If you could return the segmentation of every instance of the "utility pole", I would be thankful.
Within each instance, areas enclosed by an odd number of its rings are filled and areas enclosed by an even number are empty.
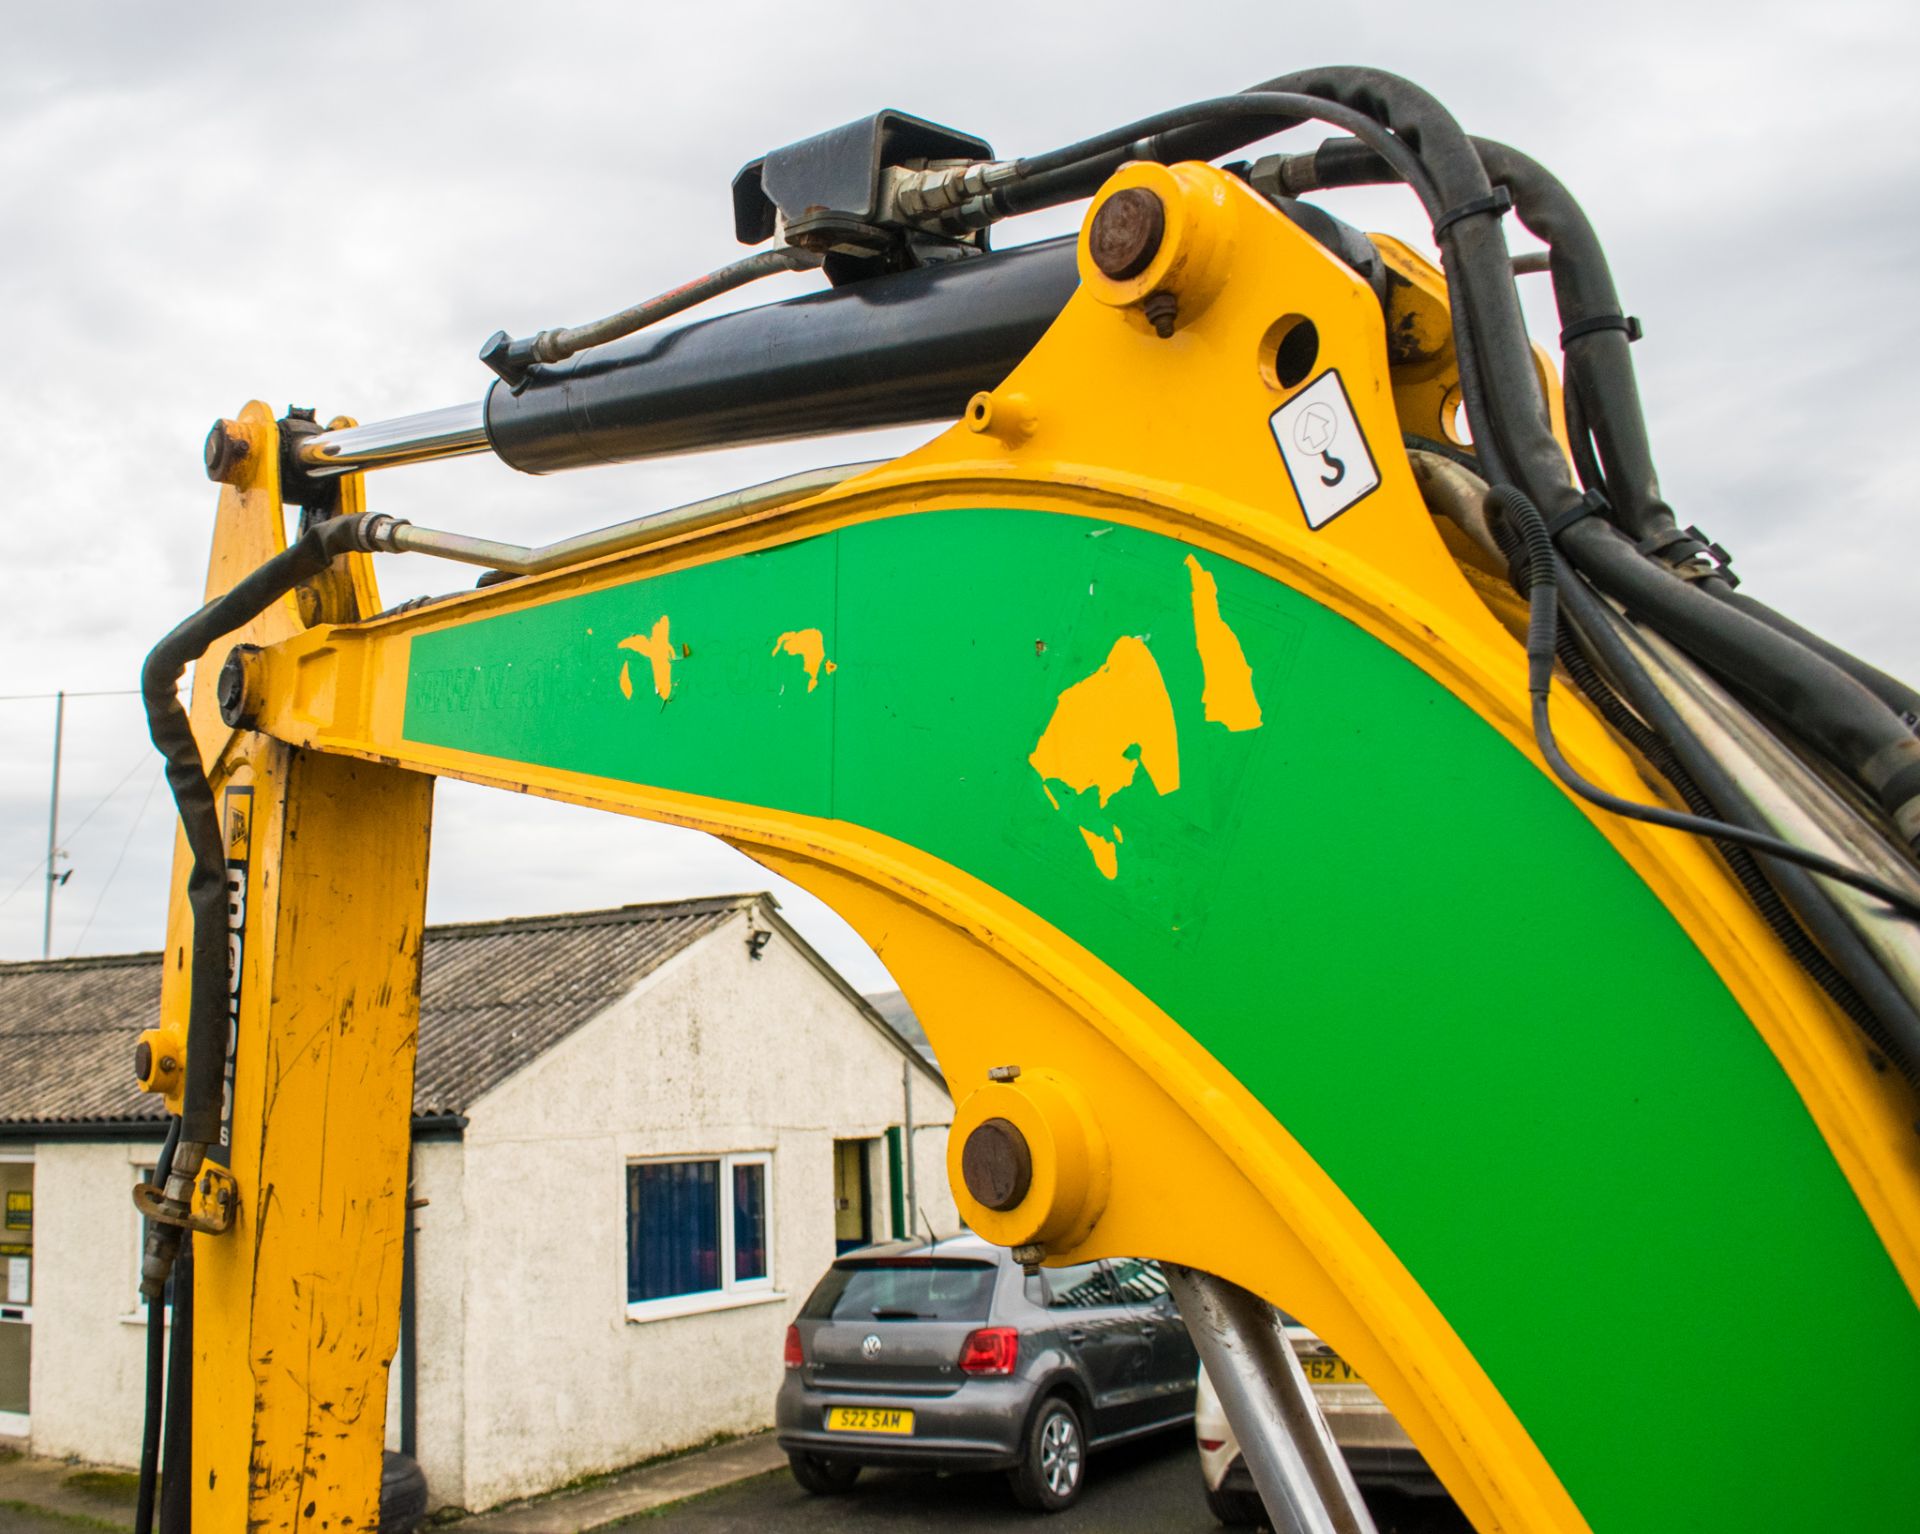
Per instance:
[[[55,890],[62,881],[57,865],[58,851],[57,841],[62,744],[65,694],[63,690],[55,693],[56,705],[48,830],[46,884],[43,930],[43,959],[50,958]]]
[[[914,1132],[912,1094],[913,1061],[907,1058],[903,1063],[903,1148],[909,1237],[914,1232],[918,1217],[913,1136]],[[909,1051],[914,1046],[908,1043]]]

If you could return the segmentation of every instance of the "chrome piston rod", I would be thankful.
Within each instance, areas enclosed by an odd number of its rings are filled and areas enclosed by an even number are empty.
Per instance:
[[[297,439],[295,456],[311,475],[325,477],[488,452],[484,401],[468,403],[366,425],[327,431]]]
[[[1262,1298],[1217,1276],[1169,1263],[1164,1268],[1192,1339],[1230,1421],[1276,1534],[1376,1534],[1376,1527],[1321,1412],[1285,1332],[1281,1315]]]

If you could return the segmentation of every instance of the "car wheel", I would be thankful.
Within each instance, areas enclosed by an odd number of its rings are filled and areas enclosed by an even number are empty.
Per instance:
[[[1208,1509],[1217,1522],[1228,1528],[1255,1528],[1265,1526],[1267,1521],[1264,1505],[1256,1493],[1206,1487],[1205,1494]]]
[[[1029,1428],[1025,1457],[1009,1475],[1016,1499],[1027,1508],[1049,1512],[1062,1511],[1078,1500],[1084,1485],[1086,1465],[1085,1439],[1080,1417],[1070,1401],[1056,1397],[1045,1400]]]
[[[384,1451],[378,1527],[379,1534],[412,1534],[426,1517],[428,1498],[427,1486],[421,1468],[412,1458],[390,1451]]]
[[[860,1472],[859,1465],[803,1451],[789,1453],[790,1468],[795,1479],[807,1492],[818,1495],[843,1494],[853,1486]]]

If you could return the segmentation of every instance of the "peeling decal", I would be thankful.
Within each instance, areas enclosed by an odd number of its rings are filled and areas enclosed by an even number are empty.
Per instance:
[[[837,664],[824,656],[824,641],[821,629],[811,628],[802,630],[783,632],[776,641],[771,653],[776,656],[785,653],[796,656],[801,660],[808,679],[807,692],[815,691],[823,669],[829,675],[837,670]]]
[[[618,642],[618,648],[635,652],[651,661],[652,682],[655,693],[664,702],[670,698],[672,690],[671,666],[675,656],[669,633],[669,617],[663,614],[656,622],[648,635],[633,634]],[[621,684],[623,693],[630,698],[632,694],[631,677],[623,661]]]
[[[1252,683],[1252,672],[1237,635],[1220,614],[1216,579],[1190,554],[1184,560],[1191,577],[1191,597],[1197,647],[1202,664],[1204,717],[1234,732],[1257,729],[1263,720]]]

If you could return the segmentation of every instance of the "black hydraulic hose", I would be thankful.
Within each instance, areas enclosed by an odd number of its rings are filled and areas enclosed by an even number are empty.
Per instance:
[[[995,206],[1003,214],[1028,212],[1091,195],[1120,165],[1132,160],[1172,161],[1216,156],[1309,120],[1321,120],[1354,134],[1418,195],[1431,218],[1442,211],[1416,155],[1364,113],[1325,98],[1281,91],[1255,91],[1181,107],[1020,162],[1016,178],[995,192]]]
[[[1562,613],[1584,649],[1601,666],[1629,704],[1667,744],[1721,819],[1762,831],[1769,829],[1742,786],[1691,729],[1620,635],[1624,621],[1580,579],[1569,574],[1560,582],[1558,595]],[[1881,1050],[1897,1061],[1910,1080],[1920,1087],[1920,1012],[1864,941],[1853,917],[1838,907],[1829,888],[1796,863],[1775,860],[1766,864],[1766,875],[1807,932],[1853,986],[1869,1010],[1866,1018],[1850,1013]]]
[[[1901,719],[1910,731],[1920,732],[1920,691],[1805,628],[1759,600],[1737,590],[1727,580],[1712,575],[1699,583],[1708,594],[1792,639],[1846,673],[1875,696]]]
[[[1841,766],[1876,798],[1912,848],[1920,849],[1920,743],[1893,710],[1851,676],[1768,625],[1717,601],[1625,541],[1602,516],[1581,516],[1580,494],[1568,480],[1566,461],[1548,426],[1502,235],[1494,218],[1449,216],[1436,232],[1445,253],[1455,333],[1470,332],[1482,376],[1478,407],[1487,419],[1473,420],[1477,402],[1467,399],[1476,446],[1495,446],[1511,481],[1559,526],[1561,548],[1597,585],[1718,673],[1740,677],[1769,702],[1770,716]],[[1429,94],[1382,71],[1331,69],[1280,78],[1256,89],[1334,95],[1369,112],[1416,146],[1448,208],[1493,210],[1491,183],[1478,145]],[[1553,209],[1573,239],[1598,245],[1577,206],[1569,197]],[[1490,146],[1502,168],[1532,186],[1531,161]]]
[[[1920,1016],[1833,903],[1826,890],[1794,864],[1774,863],[1765,871],[1748,847],[1716,838],[1717,850],[1786,951],[1915,1087],[1920,1087]],[[1609,724],[1669,782],[1696,816],[1765,828],[1747,797],[1689,733],[1620,639],[1609,610],[1591,596],[1576,576],[1557,584],[1564,617],[1555,647],[1560,663]],[[1503,519],[1493,519],[1492,528],[1512,566],[1521,594],[1530,595],[1530,563]],[[1588,648],[1604,654],[1615,681],[1611,685],[1588,656]],[[1625,690],[1647,719],[1623,702],[1613,685]],[[1658,732],[1648,719],[1673,732],[1673,742]],[[1693,754],[1699,770],[1690,770],[1682,754]]]
[[[1920,923],[1920,901],[1875,877],[1769,834],[1720,820],[1712,820],[1618,797],[1583,778],[1565,759],[1554,738],[1548,708],[1558,629],[1559,559],[1544,520],[1528,496],[1508,483],[1492,489],[1488,501],[1515,524],[1525,540],[1529,571],[1528,685],[1537,744],[1555,775],[1578,795],[1623,817],[1749,847],[1769,857],[1784,859],[1872,894],[1908,919]]]
[[[184,1092],[174,1182],[191,1178],[221,1132],[227,1027],[228,951],[225,854],[214,796],[177,686],[185,669],[222,637],[245,624],[297,586],[323,572],[340,552],[371,550],[366,534],[373,513],[317,521],[288,549],[270,559],[172,630],[148,655],[142,672],[142,689],[151,739],[166,760],[166,775],[193,858],[187,889],[193,921]]]
[[[1594,584],[1715,672],[1732,681],[1771,718],[1833,760],[1875,797],[1909,846],[1920,850],[1920,738],[1878,696],[1789,635],[1739,608],[1713,598],[1663,564],[1647,558],[1607,522],[1589,516],[1564,529],[1560,546]]]
[[[1583,488],[1606,495],[1606,480],[1596,458],[1583,404],[1577,384],[1569,377],[1563,381],[1563,401],[1569,442],[1577,475]]]
[[[164,1410],[165,1344],[165,1290],[160,1295],[146,1295],[146,1342],[143,1425],[134,1534],[152,1534],[158,1478],[160,1442]],[[152,1189],[163,1190],[168,1182],[181,1131],[181,1119],[171,1116],[163,1143],[147,1182]]]
[[[1611,513],[1634,538],[1667,541],[1668,562],[1679,562],[1703,547],[1696,538],[1678,531],[1676,516],[1660,494],[1629,345],[1632,338],[1604,250],[1583,209],[1558,179],[1528,156],[1494,140],[1473,139],[1492,180],[1508,188],[1521,221],[1549,245],[1548,257],[1562,326],[1568,430],[1583,487],[1605,492]],[[1912,729],[1920,725],[1920,691],[1814,634],[1717,576],[1698,582],[1706,592],[1792,638],[1867,688]],[[1313,155],[1314,181],[1324,188],[1373,184],[1397,178],[1388,163],[1361,140],[1327,140]]]

